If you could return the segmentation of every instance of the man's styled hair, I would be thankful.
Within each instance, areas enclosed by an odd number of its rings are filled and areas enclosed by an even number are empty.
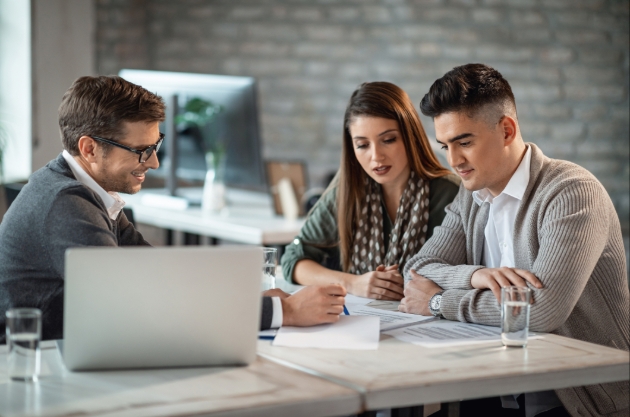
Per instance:
[[[71,155],[75,156],[79,154],[78,141],[81,136],[95,135],[118,141],[124,133],[123,122],[162,122],[165,117],[165,104],[161,97],[148,91],[142,87],[129,82],[118,76],[85,76],[77,79],[65,93],[58,111],[60,132],[63,146]]]
[[[496,123],[504,114],[516,118],[516,107],[513,93],[509,84],[498,71],[484,64],[469,64],[456,67],[434,82],[429,91],[424,97],[420,104],[421,111],[424,115],[434,118],[444,113],[457,112],[464,112],[471,118],[479,115],[492,124]]]

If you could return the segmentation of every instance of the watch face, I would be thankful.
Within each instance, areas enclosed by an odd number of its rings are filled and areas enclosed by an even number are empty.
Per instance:
[[[437,296],[433,296],[430,301],[431,305],[430,306],[432,310],[439,311],[441,302],[441,295],[435,295]]]

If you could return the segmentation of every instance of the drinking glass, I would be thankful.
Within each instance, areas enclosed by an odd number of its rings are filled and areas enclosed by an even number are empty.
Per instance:
[[[40,370],[40,351],[41,329],[42,325],[41,316],[41,310],[34,308],[17,308],[6,311],[6,332],[8,348],[8,375],[12,380],[25,381],[37,381]]]
[[[528,332],[530,313],[531,290],[527,287],[510,286],[501,288],[501,336],[503,345],[507,347],[526,347],[528,338]]]
[[[262,274],[261,291],[264,291],[275,288],[275,282],[277,262],[277,248],[263,248],[263,261]]]

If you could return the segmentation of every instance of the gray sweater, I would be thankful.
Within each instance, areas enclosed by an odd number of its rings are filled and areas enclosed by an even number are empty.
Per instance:
[[[86,246],[124,246],[149,245],[127,219],[122,210],[115,221],[111,220],[102,199],[94,192],[76,179],[62,154],[32,175],[0,223],[0,312],[16,307],[35,307],[42,310],[43,329],[43,339],[63,339],[63,285],[65,252],[68,248]],[[263,297],[261,316],[261,329],[268,329],[272,323],[273,307],[271,297]],[[0,344],[5,342],[5,314],[0,314]],[[97,265],[106,268],[114,266]]]
[[[98,195],[76,179],[61,153],[57,158],[33,174],[5,215],[0,226],[0,312],[15,307],[35,307],[42,310],[44,339],[59,339],[63,337],[63,285],[65,252],[68,248],[86,246],[120,246],[149,245],[127,219],[122,210],[115,221],[110,219],[106,207]],[[5,315],[0,313],[0,342],[4,340]],[[108,268],[113,266],[99,265],[94,267]]]
[[[541,289],[532,288],[535,302],[531,307],[530,329],[534,331],[548,332],[629,351],[630,341],[629,295],[625,256],[619,221],[611,200],[603,187],[592,174],[575,164],[545,157],[539,148],[529,143],[532,148],[530,179],[515,220],[514,243],[515,267],[533,272],[545,286]],[[500,308],[491,290],[474,290],[469,283],[472,273],[481,268],[485,226],[488,218],[489,204],[480,206],[473,201],[472,193],[461,186],[458,195],[448,208],[446,218],[416,256],[409,261],[404,269],[405,278],[410,280],[409,271],[414,269],[446,290],[442,299],[441,311],[446,319],[500,326]],[[557,395],[572,416],[628,416],[629,388],[628,381],[558,390]]]

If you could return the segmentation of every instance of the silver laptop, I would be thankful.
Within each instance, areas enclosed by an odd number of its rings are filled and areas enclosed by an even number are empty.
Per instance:
[[[255,359],[260,316],[260,282],[262,262],[262,249],[255,247],[198,247],[154,248],[125,247],[121,248],[76,248],[67,251],[65,261],[64,327],[63,358],[68,370],[84,370],[249,364]]]

